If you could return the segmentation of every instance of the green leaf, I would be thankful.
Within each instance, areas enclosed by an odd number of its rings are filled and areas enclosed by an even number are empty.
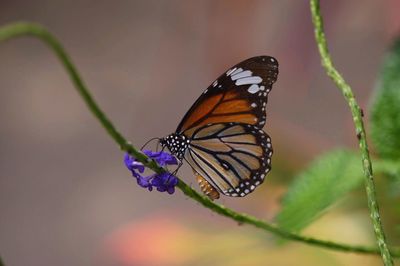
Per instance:
[[[378,153],[382,158],[395,159],[400,159],[400,37],[394,44],[386,56],[383,64],[377,85],[375,94],[373,98],[373,103],[371,107],[371,136]]]
[[[374,161],[373,167],[374,173],[379,174],[383,174],[388,180],[388,188],[385,194],[386,194],[393,198],[396,198],[400,196],[400,162],[399,160],[395,161],[384,159],[379,159]]]
[[[395,161],[384,159],[378,159],[374,161],[373,167],[374,173],[382,173],[390,177],[390,178],[397,179],[400,181],[400,161]]]
[[[354,152],[343,150],[336,150],[323,155],[316,160],[304,171],[298,175],[286,194],[283,199],[281,211],[276,218],[278,225],[286,229],[294,231],[299,231],[308,225],[325,211],[330,206],[345,196],[350,191],[362,184],[363,180],[362,166],[360,157]]]

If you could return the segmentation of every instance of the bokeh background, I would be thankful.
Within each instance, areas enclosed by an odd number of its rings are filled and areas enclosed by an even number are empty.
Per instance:
[[[88,111],[55,56],[39,40],[24,38],[0,44],[0,254],[7,265],[305,265],[381,265],[378,257],[333,252],[296,243],[278,244],[275,237],[248,226],[242,226],[210,212],[178,192],[172,196],[140,189],[122,164],[123,154]],[[280,207],[280,201],[295,173],[304,168],[314,157],[335,147],[357,147],[351,117],[343,98],[323,72],[314,41],[308,1],[268,1],[242,0],[172,1],[138,0],[132,1],[0,0],[0,25],[17,20],[37,21],[46,26],[60,39],[78,67],[96,99],[123,134],[138,146],[150,138],[171,133],[190,106],[207,86],[227,68],[248,57],[264,54],[276,56],[280,63],[280,75],[270,95],[266,131],[271,135],[274,147],[273,170],[266,183],[252,194],[242,199],[222,198],[219,202],[235,209],[272,221]],[[342,1],[323,1],[322,7],[329,44],[335,63],[351,85],[368,118],[368,107],[381,60],[386,48],[400,30],[400,2],[395,0],[378,1],[372,0]],[[343,242],[371,244],[374,240],[363,191],[361,187],[305,230],[305,234]],[[383,217],[391,242],[400,243],[392,223],[394,213],[384,212]],[[184,167],[179,173],[184,180],[196,187],[190,168]],[[384,210],[394,204],[385,200],[385,191],[377,190]]]

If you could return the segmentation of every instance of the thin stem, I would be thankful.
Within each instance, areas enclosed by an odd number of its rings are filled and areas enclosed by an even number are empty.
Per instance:
[[[150,159],[145,155],[133,147],[116,129],[111,122],[101,110],[96,103],[90,94],[86,86],[80,77],[77,70],[61,45],[46,29],[39,25],[30,23],[15,23],[0,28],[0,42],[19,36],[30,35],[38,38],[50,46],[66,69],[76,88],[90,110],[122,150],[126,151],[155,172],[160,173],[166,171]],[[249,224],[274,234],[283,238],[337,251],[362,253],[367,254],[379,254],[379,249],[372,247],[342,244],[304,236],[294,233],[286,231],[274,225],[245,214],[238,213],[221,205],[216,204],[204,196],[202,196],[181,180],[179,180],[178,187],[184,194],[198,202],[207,208],[217,213],[230,218],[242,224]],[[397,257],[400,257],[400,250],[392,250],[392,254]]]
[[[39,24],[19,22],[21,23],[14,23],[0,28],[0,42],[13,38],[21,36],[32,36],[38,38],[50,46],[50,47],[64,66],[76,88],[91,112],[101,123],[101,124],[112,138],[119,144],[121,149],[126,151],[142,161],[146,161],[145,165],[150,167],[151,166],[155,167],[157,165],[151,161],[147,161],[148,157],[143,154],[132,147],[116,129],[108,118],[98,106],[89,92],[86,85],[85,85],[72,61],[62,46],[55,37]]]
[[[376,195],[372,169],[372,165],[369,153],[365,130],[362,117],[362,112],[355,98],[351,88],[334,67],[328,48],[323,27],[323,19],[320,13],[320,5],[319,0],[310,0],[312,19],[314,25],[316,42],[318,47],[322,62],[327,74],[341,91],[350,108],[356,131],[356,135],[359,141],[359,145],[362,156],[362,164],[365,177],[365,184],[370,212],[370,216],[372,220],[373,225],[377,241],[384,264],[385,265],[393,265],[393,261],[387,243],[380,217],[378,203],[376,199]]]

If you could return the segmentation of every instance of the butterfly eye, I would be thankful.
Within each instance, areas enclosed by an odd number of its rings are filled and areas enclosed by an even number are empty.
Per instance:
[[[165,138],[161,138],[159,141],[159,142],[162,148],[163,147],[164,148],[167,144],[167,140]]]

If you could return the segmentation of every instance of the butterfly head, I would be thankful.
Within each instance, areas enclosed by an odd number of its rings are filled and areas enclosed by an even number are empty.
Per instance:
[[[170,152],[174,155],[180,160],[182,160],[186,151],[190,144],[190,140],[185,136],[177,133],[174,133],[169,135],[164,138],[160,139],[160,143],[163,148],[165,147],[169,149]]]

